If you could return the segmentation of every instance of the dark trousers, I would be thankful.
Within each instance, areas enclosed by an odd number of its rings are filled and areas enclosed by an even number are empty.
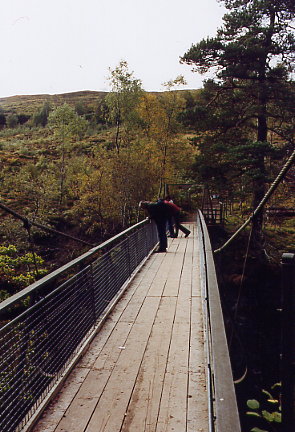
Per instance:
[[[167,248],[167,243],[166,224],[166,220],[160,220],[156,221],[155,220],[156,224],[158,233],[159,243],[159,250],[166,250]]]
[[[174,227],[174,219],[172,216],[168,218],[167,222],[167,226],[169,231],[170,237],[174,237],[175,236]]]
[[[177,237],[180,229],[185,235],[188,235],[190,232],[190,230],[183,226],[180,222],[180,216],[176,215],[175,216],[175,237]]]

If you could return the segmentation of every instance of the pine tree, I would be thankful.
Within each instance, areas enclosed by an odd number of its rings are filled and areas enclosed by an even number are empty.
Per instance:
[[[280,104],[277,99],[288,101],[286,108],[291,112],[294,108],[294,103],[287,98],[285,89],[291,86],[294,92],[294,87],[290,81],[290,74],[293,70],[294,66],[295,39],[292,24],[295,8],[293,2],[286,0],[222,0],[229,12],[223,16],[224,26],[217,31],[216,37],[204,39],[192,46],[182,58],[182,62],[193,65],[196,70],[203,73],[213,69],[216,73],[216,85],[215,100],[224,99],[224,93],[231,95],[232,101],[238,98],[239,102],[236,107],[239,112],[233,113],[230,117],[233,121],[232,127],[241,127],[250,122],[256,131],[256,137],[251,137],[251,167],[253,171],[253,207],[255,208],[264,196],[266,179],[265,158],[269,151],[268,135],[271,113],[269,108]],[[263,216],[262,211],[253,222],[253,228],[258,248],[262,248],[262,226]],[[283,137],[292,140],[290,132],[288,136]]]

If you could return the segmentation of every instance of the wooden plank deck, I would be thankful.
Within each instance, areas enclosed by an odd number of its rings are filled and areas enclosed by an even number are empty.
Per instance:
[[[87,352],[70,375],[61,391],[34,428],[35,432],[208,432],[208,416],[206,387],[202,308],[199,284],[198,267],[199,263],[196,239],[196,228],[194,224],[188,224],[193,233],[187,238],[170,239],[167,253],[153,254],[133,280],[89,348]]]

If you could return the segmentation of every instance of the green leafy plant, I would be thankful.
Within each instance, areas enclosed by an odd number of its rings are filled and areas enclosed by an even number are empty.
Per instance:
[[[25,254],[20,254],[15,245],[10,245],[8,246],[0,246],[0,281],[7,283],[10,285],[23,288],[33,282],[39,277],[43,275],[47,272],[46,269],[39,267],[44,264],[43,259],[39,256],[30,252]],[[1,294],[2,301],[7,297],[7,293],[2,289]]]
[[[261,398],[259,401],[256,399],[251,399],[247,400],[247,406],[250,410],[246,412],[247,416],[257,420],[259,422],[259,426],[260,427],[256,426],[251,429],[251,432],[276,432],[280,431],[281,417],[281,405],[279,395],[281,384],[276,382],[271,388],[273,391],[273,393],[267,392],[269,391],[263,389],[261,392]]]

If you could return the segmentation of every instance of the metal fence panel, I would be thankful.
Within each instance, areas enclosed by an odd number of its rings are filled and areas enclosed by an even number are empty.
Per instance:
[[[20,431],[52,389],[78,352],[88,335],[93,332],[97,321],[138,266],[157,243],[155,224],[149,223],[141,223],[133,230],[129,229],[115,238],[119,241],[109,250],[91,263],[79,259],[80,270],[59,285],[56,281],[56,272],[51,277],[46,276],[46,291],[38,290],[38,286],[43,288],[42,281],[31,289],[26,289],[24,295],[20,294],[19,299],[20,306],[18,315],[6,301],[0,310],[2,317],[9,315],[9,310],[15,316],[0,329],[0,432],[9,432]],[[73,272],[71,265],[65,267]],[[85,254],[88,260],[90,254]]]

